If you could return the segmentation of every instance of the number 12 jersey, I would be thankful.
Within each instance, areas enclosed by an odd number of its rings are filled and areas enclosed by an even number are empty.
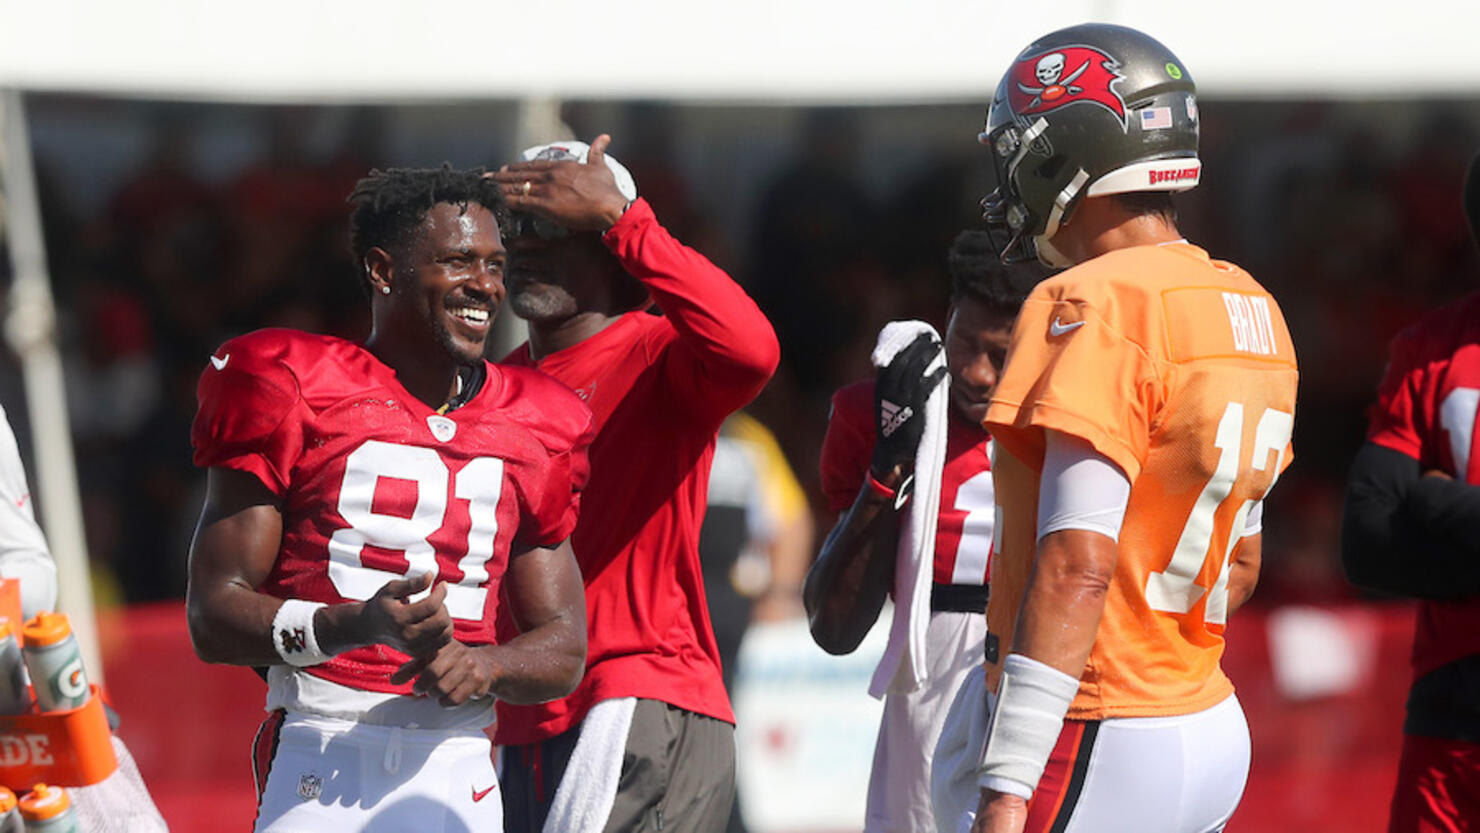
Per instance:
[[[1275,300],[1244,271],[1186,243],[1118,249],[1044,281],[1032,292],[1016,324],[1007,362],[985,421],[1000,450],[993,466],[1003,518],[1001,544],[993,562],[987,624],[1005,656],[1036,549],[1037,500],[1046,429],[1079,437],[1120,467],[1132,484],[1119,540],[1119,554],[1096,639],[1068,717],[1081,720],[1185,714],[1212,707],[1233,692],[1221,667],[1231,559],[1253,505],[1263,499],[1292,457],[1290,443],[1298,375],[1292,342]],[[1001,665],[988,664],[989,683],[995,687]]]

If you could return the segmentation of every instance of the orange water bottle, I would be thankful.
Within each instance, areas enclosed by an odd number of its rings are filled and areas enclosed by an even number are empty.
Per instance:
[[[19,799],[19,809],[24,821],[24,833],[81,833],[78,817],[65,790],[60,787],[42,783],[34,786],[32,791]]]
[[[42,712],[68,710],[84,706],[90,698],[90,689],[79,648],[65,614],[42,612],[24,624],[22,631],[24,641],[23,654],[38,706]]]

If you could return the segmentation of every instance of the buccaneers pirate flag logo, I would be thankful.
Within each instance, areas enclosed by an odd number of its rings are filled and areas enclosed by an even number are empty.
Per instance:
[[[1096,48],[1084,46],[1070,46],[1022,57],[1012,66],[1008,91],[1011,110],[1020,116],[1046,113],[1068,105],[1082,102],[1101,106],[1116,116],[1124,129],[1126,125],[1126,110],[1124,102],[1112,86],[1121,79],[1118,61]]]

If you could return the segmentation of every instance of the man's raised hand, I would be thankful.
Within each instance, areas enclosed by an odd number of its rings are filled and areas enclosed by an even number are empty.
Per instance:
[[[628,204],[606,162],[605,151],[611,142],[610,134],[601,134],[592,142],[585,163],[569,160],[536,160],[512,163],[489,175],[498,183],[511,209],[517,212],[527,212],[541,216],[569,229],[580,231],[605,231],[619,219]]]
[[[876,440],[871,466],[874,477],[882,482],[896,474],[903,475],[913,470],[916,453],[924,431],[925,405],[932,391],[946,378],[947,370],[942,366],[926,374],[943,349],[940,342],[927,333],[921,333],[908,345],[900,350],[887,365],[878,369],[875,387],[875,418]]]

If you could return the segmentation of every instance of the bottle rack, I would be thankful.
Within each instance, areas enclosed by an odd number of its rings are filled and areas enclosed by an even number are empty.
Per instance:
[[[16,715],[0,715],[0,784],[20,793],[40,782],[64,786],[82,786],[102,781],[118,768],[100,690],[93,684],[90,699],[83,706],[69,710],[45,713],[34,711]]]
[[[38,712],[33,694],[30,711],[24,713],[0,716],[0,784],[20,794],[41,782],[70,787],[99,783],[118,768],[100,688],[91,684],[88,703],[74,709],[50,712]],[[0,614],[14,623],[13,632],[19,643],[23,638],[20,632],[21,610],[18,580],[0,579]]]

